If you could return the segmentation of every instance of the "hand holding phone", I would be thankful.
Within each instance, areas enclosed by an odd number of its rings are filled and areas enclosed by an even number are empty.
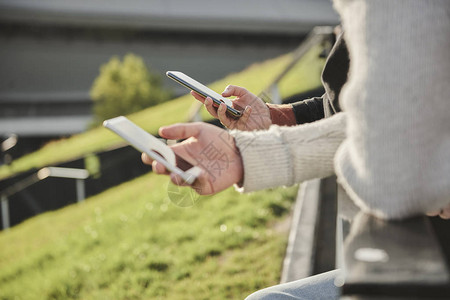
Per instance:
[[[103,126],[109,129],[120,136],[136,149],[147,154],[151,158],[161,163],[167,170],[180,176],[187,184],[193,184],[199,174],[199,170],[196,166],[186,171],[179,169],[176,165],[176,158],[175,154],[170,147],[132,122],[124,116],[121,116],[104,121]]]
[[[234,118],[238,118],[242,116],[242,112],[234,108],[233,107],[232,101],[228,99],[223,97],[219,94],[210,89],[204,85],[195,80],[183,73],[178,71],[167,71],[166,74],[167,76],[177,82],[191,90],[195,91],[195,92],[204,97],[210,97],[213,101],[216,106],[218,106],[222,103],[225,103],[227,106],[227,112],[230,116]]]

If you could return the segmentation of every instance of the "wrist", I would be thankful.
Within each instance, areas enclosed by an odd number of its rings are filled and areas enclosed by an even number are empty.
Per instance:
[[[272,124],[273,124],[281,126],[292,126],[297,125],[296,118],[291,104],[279,105],[267,103],[266,104],[269,109],[270,116]]]

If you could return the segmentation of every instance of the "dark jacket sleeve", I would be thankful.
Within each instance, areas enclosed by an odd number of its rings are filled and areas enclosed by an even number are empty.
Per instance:
[[[297,124],[301,124],[313,122],[324,118],[324,114],[323,97],[313,97],[315,98],[308,99],[298,102],[292,104],[293,110],[296,118]]]
[[[339,97],[341,90],[347,79],[349,68],[349,54],[342,34],[341,34],[334,45],[326,62],[322,74],[322,82],[326,93],[321,97],[316,97],[299,102],[293,103],[293,110],[298,124],[313,122],[341,111],[339,104]]]

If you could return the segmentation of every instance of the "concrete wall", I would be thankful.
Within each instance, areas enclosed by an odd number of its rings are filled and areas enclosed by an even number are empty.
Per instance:
[[[15,133],[21,137],[70,135],[84,130],[90,119],[90,107],[89,90],[99,71],[99,67],[114,55],[122,56],[128,53],[134,53],[143,57],[149,66],[162,74],[168,70],[180,70],[205,83],[210,83],[230,73],[239,71],[253,63],[277,56],[292,50],[300,43],[302,38],[314,25],[334,24],[338,21],[329,0],[267,0],[233,1],[199,0],[192,1],[174,0],[142,0],[119,1],[108,0],[88,1],[50,0],[0,0],[0,95],[0,135]],[[186,93],[184,89],[168,79],[164,82],[175,89],[177,94]]]

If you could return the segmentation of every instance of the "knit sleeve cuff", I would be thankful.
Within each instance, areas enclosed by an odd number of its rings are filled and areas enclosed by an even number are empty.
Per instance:
[[[234,137],[236,145],[239,149],[242,158],[244,169],[244,178],[242,183],[235,187],[241,192],[250,192],[263,189],[285,185],[290,185],[294,184],[292,165],[290,158],[289,149],[283,139],[278,126],[273,126],[267,131],[259,131],[247,132],[234,130],[229,133]]]
[[[239,189],[242,192],[247,192],[280,186],[288,186],[306,180],[328,176],[334,173],[333,164],[333,158],[337,148],[345,137],[345,129],[346,119],[344,113],[338,113],[332,117],[300,126],[284,127],[273,125],[266,131],[254,131],[250,132],[234,131],[229,132],[234,138],[241,155],[244,171],[243,181]]]

